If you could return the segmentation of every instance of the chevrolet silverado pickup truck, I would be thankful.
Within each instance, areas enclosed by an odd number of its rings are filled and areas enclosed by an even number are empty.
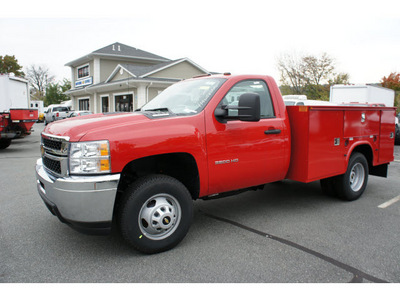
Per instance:
[[[172,249],[186,236],[192,220],[193,200],[218,198],[238,192],[261,188],[268,183],[289,179],[307,183],[320,180],[323,191],[327,194],[351,201],[360,197],[366,188],[369,174],[386,177],[389,164],[394,158],[395,109],[390,107],[302,106],[286,107],[278,87],[271,76],[223,74],[193,78],[172,85],[136,112],[96,114],[59,121],[49,124],[42,133],[41,146],[42,156],[36,163],[37,189],[47,208],[63,222],[80,231],[101,234],[109,233],[112,226],[117,226],[128,243],[141,252],[154,253]]]

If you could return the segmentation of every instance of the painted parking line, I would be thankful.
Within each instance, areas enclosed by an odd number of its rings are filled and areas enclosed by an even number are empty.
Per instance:
[[[399,201],[400,201],[400,195],[396,197],[378,206],[378,208],[385,208]]]

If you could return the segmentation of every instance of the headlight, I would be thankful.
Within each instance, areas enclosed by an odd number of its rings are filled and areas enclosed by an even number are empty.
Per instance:
[[[110,173],[111,171],[110,153],[109,146],[109,141],[95,141],[93,142],[85,142],[71,143],[70,147],[69,158],[69,166],[70,174],[87,174]]]

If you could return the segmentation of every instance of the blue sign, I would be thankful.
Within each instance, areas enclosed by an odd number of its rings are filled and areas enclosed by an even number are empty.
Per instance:
[[[93,77],[89,77],[87,78],[75,81],[75,87],[80,87],[93,84]]]

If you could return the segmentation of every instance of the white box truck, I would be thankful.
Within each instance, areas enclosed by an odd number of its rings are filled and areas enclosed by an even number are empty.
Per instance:
[[[7,148],[11,143],[12,139],[23,137],[31,133],[31,128],[38,118],[38,110],[29,108],[29,90],[28,81],[23,78],[17,77],[12,74],[0,74],[0,150]]]
[[[330,102],[340,105],[343,104],[364,104],[368,105],[375,104],[382,104],[387,107],[393,107],[394,105],[395,91],[390,89],[376,86],[363,84],[365,85],[335,85],[331,86],[330,91]]]

